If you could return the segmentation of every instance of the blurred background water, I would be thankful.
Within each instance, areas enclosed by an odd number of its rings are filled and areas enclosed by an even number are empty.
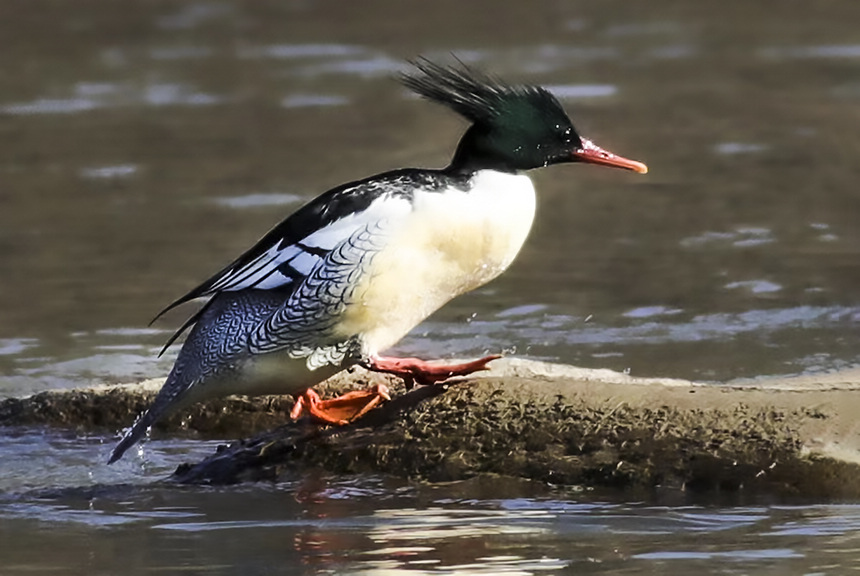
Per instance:
[[[224,265],[302,203],[337,184],[401,166],[445,166],[465,125],[453,114],[412,97],[391,79],[407,58],[460,59],[510,80],[546,85],[560,97],[581,132],[608,149],[649,164],[647,177],[585,166],[559,166],[533,173],[539,195],[537,223],[519,260],[498,281],[445,307],[398,345],[397,351],[431,358],[492,352],[627,371],[639,376],[674,376],[710,380],[840,369],[858,364],[860,163],[860,4],[846,0],[818,4],[723,1],[486,2],[452,3],[262,1],[36,2],[12,0],[0,10],[0,397],[95,383],[132,381],[167,374],[177,349],[156,360],[157,350],[193,305],[148,326],[153,314]],[[183,566],[202,572],[374,571],[479,572],[594,571],[748,573],[839,573],[832,567],[856,552],[857,512],[849,506],[730,508],[685,509],[618,502],[596,503],[584,492],[531,499],[532,485],[511,489],[509,501],[485,487],[463,501],[452,487],[388,486],[376,494],[375,479],[329,479],[346,497],[320,497],[347,519],[328,525],[292,486],[224,493],[131,488],[102,500],[72,492],[41,499],[26,490],[149,481],[212,446],[170,441],[115,470],[101,467],[109,439],[17,430],[2,436],[2,489],[11,495],[0,511],[0,562],[8,573],[51,570],[35,546],[50,546],[87,574],[116,571],[131,548],[139,570]],[[450,536],[374,537],[388,523],[454,528]],[[243,520],[228,513],[245,505],[261,514]],[[84,543],[110,548],[88,555]]]

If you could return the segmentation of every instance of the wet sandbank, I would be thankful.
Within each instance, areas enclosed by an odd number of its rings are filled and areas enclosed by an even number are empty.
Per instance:
[[[860,488],[860,370],[784,378],[766,378],[720,384],[634,377],[607,370],[593,370],[515,359],[496,361],[491,372],[440,388],[417,388],[408,394],[397,380],[355,369],[339,375],[317,388],[325,397],[381,381],[390,385],[395,399],[354,425],[339,429],[319,429],[304,422],[286,423],[290,397],[230,398],[197,405],[158,424],[152,435],[182,434],[231,441],[205,461],[181,466],[170,480],[178,482],[218,484],[276,479],[304,468],[315,467],[339,473],[384,473],[433,481],[459,480],[488,472],[555,483],[635,489],[664,488],[699,492],[738,491],[819,497],[858,497]],[[161,386],[161,379],[144,383],[42,393],[26,398],[0,401],[0,426],[55,426],[108,434],[129,425]]]

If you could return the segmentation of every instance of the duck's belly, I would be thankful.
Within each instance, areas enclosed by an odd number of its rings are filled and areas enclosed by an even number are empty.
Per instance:
[[[389,348],[429,315],[454,297],[479,287],[499,275],[510,265],[524,243],[534,219],[535,197],[533,185],[527,176],[484,171],[475,175],[472,188],[467,192],[451,189],[440,192],[420,192],[416,194],[413,212],[393,230],[385,248],[376,255],[357,286],[352,303],[346,309],[337,330],[345,337],[359,334],[368,353],[373,354]]]
[[[323,381],[341,370],[340,366],[328,365],[309,370],[306,358],[294,358],[281,351],[247,357],[230,369],[210,376],[203,383],[199,383],[190,388],[180,406],[184,406],[209,399],[237,394],[252,396],[289,394],[295,396]]]

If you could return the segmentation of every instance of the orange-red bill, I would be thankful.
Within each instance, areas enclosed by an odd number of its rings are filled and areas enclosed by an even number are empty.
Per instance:
[[[589,140],[581,137],[582,147],[575,150],[572,154],[576,160],[587,163],[602,165],[634,171],[641,174],[649,172],[647,166],[643,163],[616,155],[601,148]]]

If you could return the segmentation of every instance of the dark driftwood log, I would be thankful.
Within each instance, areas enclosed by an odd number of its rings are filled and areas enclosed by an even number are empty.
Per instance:
[[[228,446],[219,447],[217,452],[200,463],[183,465],[171,476],[170,481],[186,484],[231,484],[245,481],[278,480],[280,475],[294,459],[308,463],[310,459],[310,453],[324,446],[331,448],[341,446],[343,452],[365,449],[381,440],[385,430],[425,400],[445,393],[449,386],[440,385],[416,388],[395,398],[369,413],[359,421],[346,426],[321,428],[306,420],[292,422],[248,439],[236,441]]]
[[[446,387],[419,387],[407,393],[399,382],[360,370],[344,374],[318,387],[325,397],[384,380],[392,389],[394,399],[348,427],[319,429],[305,422],[285,424],[290,398],[230,399],[198,405],[159,424],[155,435],[194,430],[201,436],[223,438],[252,437],[223,447],[202,462],[182,465],[171,478],[170,482],[217,484],[288,478],[305,469],[320,468],[336,473],[379,473],[436,481],[458,480],[482,474],[500,474],[562,484],[649,490],[659,487],[687,491],[737,491],[855,498],[860,496],[860,390],[857,373],[756,382],[732,386],[631,378],[617,373],[502,360],[487,377],[469,379]],[[157,386],[48,393],[0,402],[0,425],[54,425],[112,432],[129,424],[148,402]]]

